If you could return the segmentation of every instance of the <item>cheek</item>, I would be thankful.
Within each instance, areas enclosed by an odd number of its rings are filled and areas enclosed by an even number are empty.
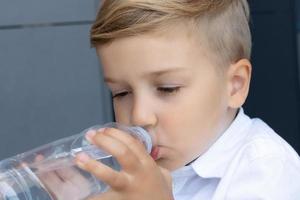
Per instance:
[[[188,139],[186,138],[187,134],[186,133],[190,130],[193,117],[193,113],[191,113],[190,105],[187,101],[186,103],[187,98],[183,97],[185,98],[178,99],[172,103],[164,104],[161,108],[160,112],[158,114],[159,122],[159,126],[163,131],[164,135],[160,136],[162,140],[167,141],[168,141],[169,144],[173,144],[175,146],[181,146],[183,139]],[[195,110],[194,108],[193,111]]]
[[[223,96],[219,87],[215,86],[205,90],[199,89],[194,88],[189,91],[185,92],[183,96],[175,102],[167,106],[165,112],[160,114],[160,124],[166,131],[167,135],[165,136],[168,142],[175,144],[184,151],[191,151],[187,149],[183,150],[186,148],[186,144],[190,144],[191,148],[198,148],[199,150],[203,147],[215,136],[218,124],[220,121],[221,112],[223,112]]]
[[[113,102],[113,105],[115,117],[116,122],[118,122],[124,124],[129,124],[129,109],[128,111],[129,105],[124,105],[119,103]]]

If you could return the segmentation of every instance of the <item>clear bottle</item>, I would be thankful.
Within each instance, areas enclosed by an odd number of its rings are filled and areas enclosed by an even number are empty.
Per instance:
[[[90,157],[103,163],[116,170],[120,170],[119,164],[113,157],[97,147],[89,143],[85,138],[86,132],[92,129],[95,130],[106,127],[111,127],[119,129],[135,137],[143,143],[148,153],[150,153],[152,146],[151,136],[141,127],[129,127],[115,123],[111,123],[99,126],[94,126],[78,134],[52,142],[32,150],[4,160],[0,162],[0,200],[70,200],[80,200],[106,191],[108,187],[105,183],[97,179],[92,175],[78,168],[73,161],[77,153],[83,152],[87,153]]]

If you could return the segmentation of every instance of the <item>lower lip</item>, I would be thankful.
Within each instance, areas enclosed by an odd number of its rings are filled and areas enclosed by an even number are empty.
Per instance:
[[[159,147],[156,147],[152,148],[151,154],[150,154],[153,159],[156,160],[160,157],[158,157],[159,155]]]

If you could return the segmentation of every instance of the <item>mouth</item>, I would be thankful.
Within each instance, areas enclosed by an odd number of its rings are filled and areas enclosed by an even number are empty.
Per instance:
[[[156,160],[159,158],[159,147],[158,146],[154,146],[152,149],[150,154],[153,159]]]

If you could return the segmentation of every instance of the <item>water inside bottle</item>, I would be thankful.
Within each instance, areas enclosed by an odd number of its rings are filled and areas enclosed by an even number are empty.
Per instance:
[[[82,170],[75,165],[74,158],[78,153],[83,152],[87,154],[93,159],[97,160],[118,171],[122,169],[116,159],[102,150],[88,142],[85,138],[85,134],[87,130],[94,129],[98,130],[99,126],[85,130],[79,134],[64,138],[42,146],[11,158],[0,162],[0,200],[70,200],[82,200],[92,195],[101,193],[106,191],[108,187],[105,183],[97,179],[92,175]],[[152,147],[151,139],[145,130],[137,127],[128,128],[114,124],[110,124],[106,127],[113,127],[118,128],[130,134],[143,142],[149,154]],[[51,184],[51,178],[53,174],[57,180],[63,181],[66,180],[75,184],[70,186],[72,192],[63,188],[65,184]]]

